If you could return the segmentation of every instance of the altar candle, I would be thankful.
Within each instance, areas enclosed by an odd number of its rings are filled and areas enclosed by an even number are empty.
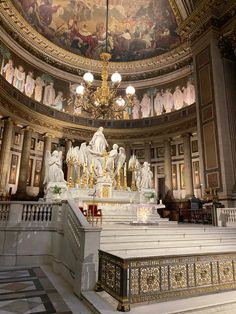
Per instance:
[[[124,176],[126,176],[127,168],[126,162],[125,161],[124,170]]]

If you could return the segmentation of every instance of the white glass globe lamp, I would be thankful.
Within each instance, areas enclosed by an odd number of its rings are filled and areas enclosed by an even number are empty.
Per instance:
[[[83,75],[83,80],[88,84],[92,84],[94,79],[94,77],[92,73],[88,72]]]
[[[77,85],[76,92],[77,94],[81,96],[85,95],[84,94],[85,87],[83,85],[79,85],[78,87]]]
[[[120,83],[122,79],[121,75],[117,72],[116,72],[112,74],[111,79],[112,83],[115,84],[119,84]]]
[[[129,96],[133,96],[135,93],[135,88],[133,86],[129,85],[126,89],[126,95]]]

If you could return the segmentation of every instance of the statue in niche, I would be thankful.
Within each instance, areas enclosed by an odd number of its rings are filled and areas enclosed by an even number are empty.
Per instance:
[[[116,144],[114,144],[112,149],[109,153],[107,161],[106,166],[107,171],[111,173],[113,168],[115,165],[115,163],[118,157],[118,145]]]
[[[44,92],[43,104],[48,106],[52,106],[54,104],[55,100],[55,95],[54,82],[50,82],[49,85],[46,86]]]
[[[165,93],[163,95],[163,99],[165,111],[167,113],[172,111],[173,107],[173,96],[171,92],[171,89],[166,89]]]
[[[142,118],[148,117],[150,116],[151,106],[151,100],[147,93],[145,93],[142,100],[140,104],[141,108]]]
[[[35,80],[33,78],[33,72],[31,71],[29,71],[27,76],[26,79],[25,89],[25,93],[28,97],[32,97],[34,91],[35,85]]]
[[[64,174],[62,170],[62,152],[60,152],[56,150],[55,149],[51,155],[50,151],[46,151],[45,162],[45,171],[44,184],[46,184],[50,182],[65,182],[64,178]]]
[[[132,113],[133,119],[139,119],[140,101],[139,103],[139,101],[136,95],[134,97],[133,104]]]
[[[156,115],[161,115],[163,112],[164,103],[163,96],[161,92],[157,92],[156,96],[154,100],[154,108]]]
[[[141,169],[141,188],[147,189],[151,189],[152,188],[152,184],[153,174],[151,170],[150,169],[150,165],[149,163],[145,161]]]
[[[59,91],[57,97],[56,97],[53,105],[52,106],[56,109],[61,111],[63,108],[63,101],[67,100],[64,98],[63,97],[63,92],[61,91]]]
[[[14,76],[15,68],[14,70],[13,60],[11,59],[9,59],[7,64],[5,65],[3,69],[3,73],[5,73],[5,79],[11,84],[12,84]]]
[[[14,75],[13,86],[19,90],[23,93],[24,92],[25,78],[25,74],[24,69],[20,64],[18,68],[15,68]]]
[[[175,108],[177,110],[182,108],[183,106],[184,101],[184,97],[183,93],[180,88],[180,86],[176,86],[175,91],[173,94],[174,109]]]
[[[187,87],[183,87],[183,88],[184,102],[186,105],[190,105],[194,103],[196,101],[195,88],[191,81],[192,80],[188,80],[187,85]]]
[[[44,88],[45,84],[42,78],[41,77],[37,77],[35,81],[35,90],[34,99],[39,102],[41,102],[42,98],[43,90],[43,86]]]
[[[94,153],[96,153],[103,154],[108,146],[108,144],[103,133],[103,127],[99,127],[99,128],[95,133],[92,138],[92,139],[89,144],[90,144]]]

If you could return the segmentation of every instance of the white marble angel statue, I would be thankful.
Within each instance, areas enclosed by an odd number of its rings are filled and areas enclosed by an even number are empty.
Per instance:
[[[45,162],[45,171],[44,184],[48,184],[50,182],[65,182],[64,178],[64,174],[62,170],[62,152],[60,152],[56,150],[55,149],[51,155],[51,152],[50,151],[46,151]]]
[[[35,81],[35,90],[34,99],[39,102],[41,102],[42,98],[43,90],[43,86],[44,88],[45,84],[42,78],[41,77],[37,77]]]
[[[46,105],[50,106],[54,104],[56,95],[55,94],[54,84],[53,82],[49,82],[51,83],[45,87],[44,94],[43,104]]]
[[[151,108],[151,100],[149,96],[145,93],[142,100],[140,104],[141,108],[142,118],[148,117],[150,116]]]
[[[119,147],[119,152],[116,160],[115,161],[115,168],[116,166],[115,175],[118,171],[118,167],[121,168],[122,168],[126,160],[126,153],[124,147]]]
[[[106,164],[106,167],[107,171],[111,173],[111,172],[113,168],[113,166],[115,166],[116,161],[118,157],[118,145],[116,144],[114,144],[112,150],[109,152]]]
[[[25,93],[28,97],[32,97],[34,91],[35,85],[35,81],[33,77],[33,72],[31,71],[29,71],[27,76],[26,79],[25,89]]]
[[[162,92],[157,92],[156,96],[154,100],[154,108],[156,115],[161,115],[163,112],[164,103],[162,94],[160,93]]]
[[[18,68],[15,68],[14,75],[13,86],[19,90],[23,93],[24,89],[25,81],[25,74],[24,69],[20,64]]]
[[[145,161],[141,169],[141,189],[150,189],[152,188],[152,184],[153,174],[151,170],[150,169],[150,165],[149,163]]]
[[[86,146],[86,151],[87,165],[87,169],[90,170],[93,164],[95,177],[98,177],[103,175],[104,162],[104,158],[102,153],[98,153],[94,152],[91,145],[90,144]]]
[[[134,171],[135,179],[135,183],[138,190],[139,192],[141,189],[141,166],[138,160],[139,159],[136,159],[135,168],[135,173]]]
[[[100,154],[104,153],[104,152],[108,146],[108,144],[103,133],[103,127],[99,127],[99,128],[95,133],[93,136],[93,137],[89,144],[90,144],[94,153],[100,153]]]
[[[5,73],[5,79],[11,84],[12,84],[14,76],[14,72],[15,70],[13,64],[13,60],[11,59],[9,59],[7,64],[5,65],[3,69],[3,73]]]
[[[174,109],[177,110],[182,108],[183,106],[184,101],[184,97],[183,93],[180,88],[180,86],[176,86],[175,91],[173,94]]]

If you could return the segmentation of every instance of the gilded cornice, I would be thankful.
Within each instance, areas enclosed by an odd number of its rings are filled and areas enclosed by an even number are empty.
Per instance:
[[[10,35],[14,40],[31,53],[40,59],[56,67],[73,74],[81,75],[88,70],[93,71],[93,73],[100,73],[102,65],[100,61],[95,60],[82,57],[67,51],[54,44],[41,35],[35,30],[28,23],[19,13],[10,1],[6,0],[0,0],[0,7],[1,25]],[[184,43],[169,52],[156,57],[144,60],[129,62],[122,62],[118,63],[112,62],[109,63],[109,72],[119,71],[123,75],[128,75],[133,74],[137,75],[145,73],[151,72],[176,64],[180,59],[189,58],[191,55],[191,51],[188,43]],[[178,9],[175,5],[175,10],[179,10]]]
[[[194,40],[198,37],[210,26],[221,27],[224,22],[226,22],[224,16],[228,16],[229,13],[235,11],[236,5],[235,0],[201,0],[198,5],[192,14],[184,21],[180,24],[178,28],[178,32],[182,39]]]
[[[161,116],[135,120],[94,120],[87,118],[76,117],[72,115],[60,112],[51,108],[38,103],[22,94],[11,87],[11,85],[7,88],[7,82],[2,82],[0,88],[0,113],[4,116],[10,117],[14,122],[33,127],[38,132],[42,134],[49,133],[56,137],[70,138],[77,139],[88,140],[99,126],[104,126],[106,131],[106,137],[110,140],[137,140],[144,139],[148,141],[163,137],[169,134],[170,137],[181,134],[186,130],[190,132],[196,131],[197,126],[195,105],[189,106],[181,110]]]

